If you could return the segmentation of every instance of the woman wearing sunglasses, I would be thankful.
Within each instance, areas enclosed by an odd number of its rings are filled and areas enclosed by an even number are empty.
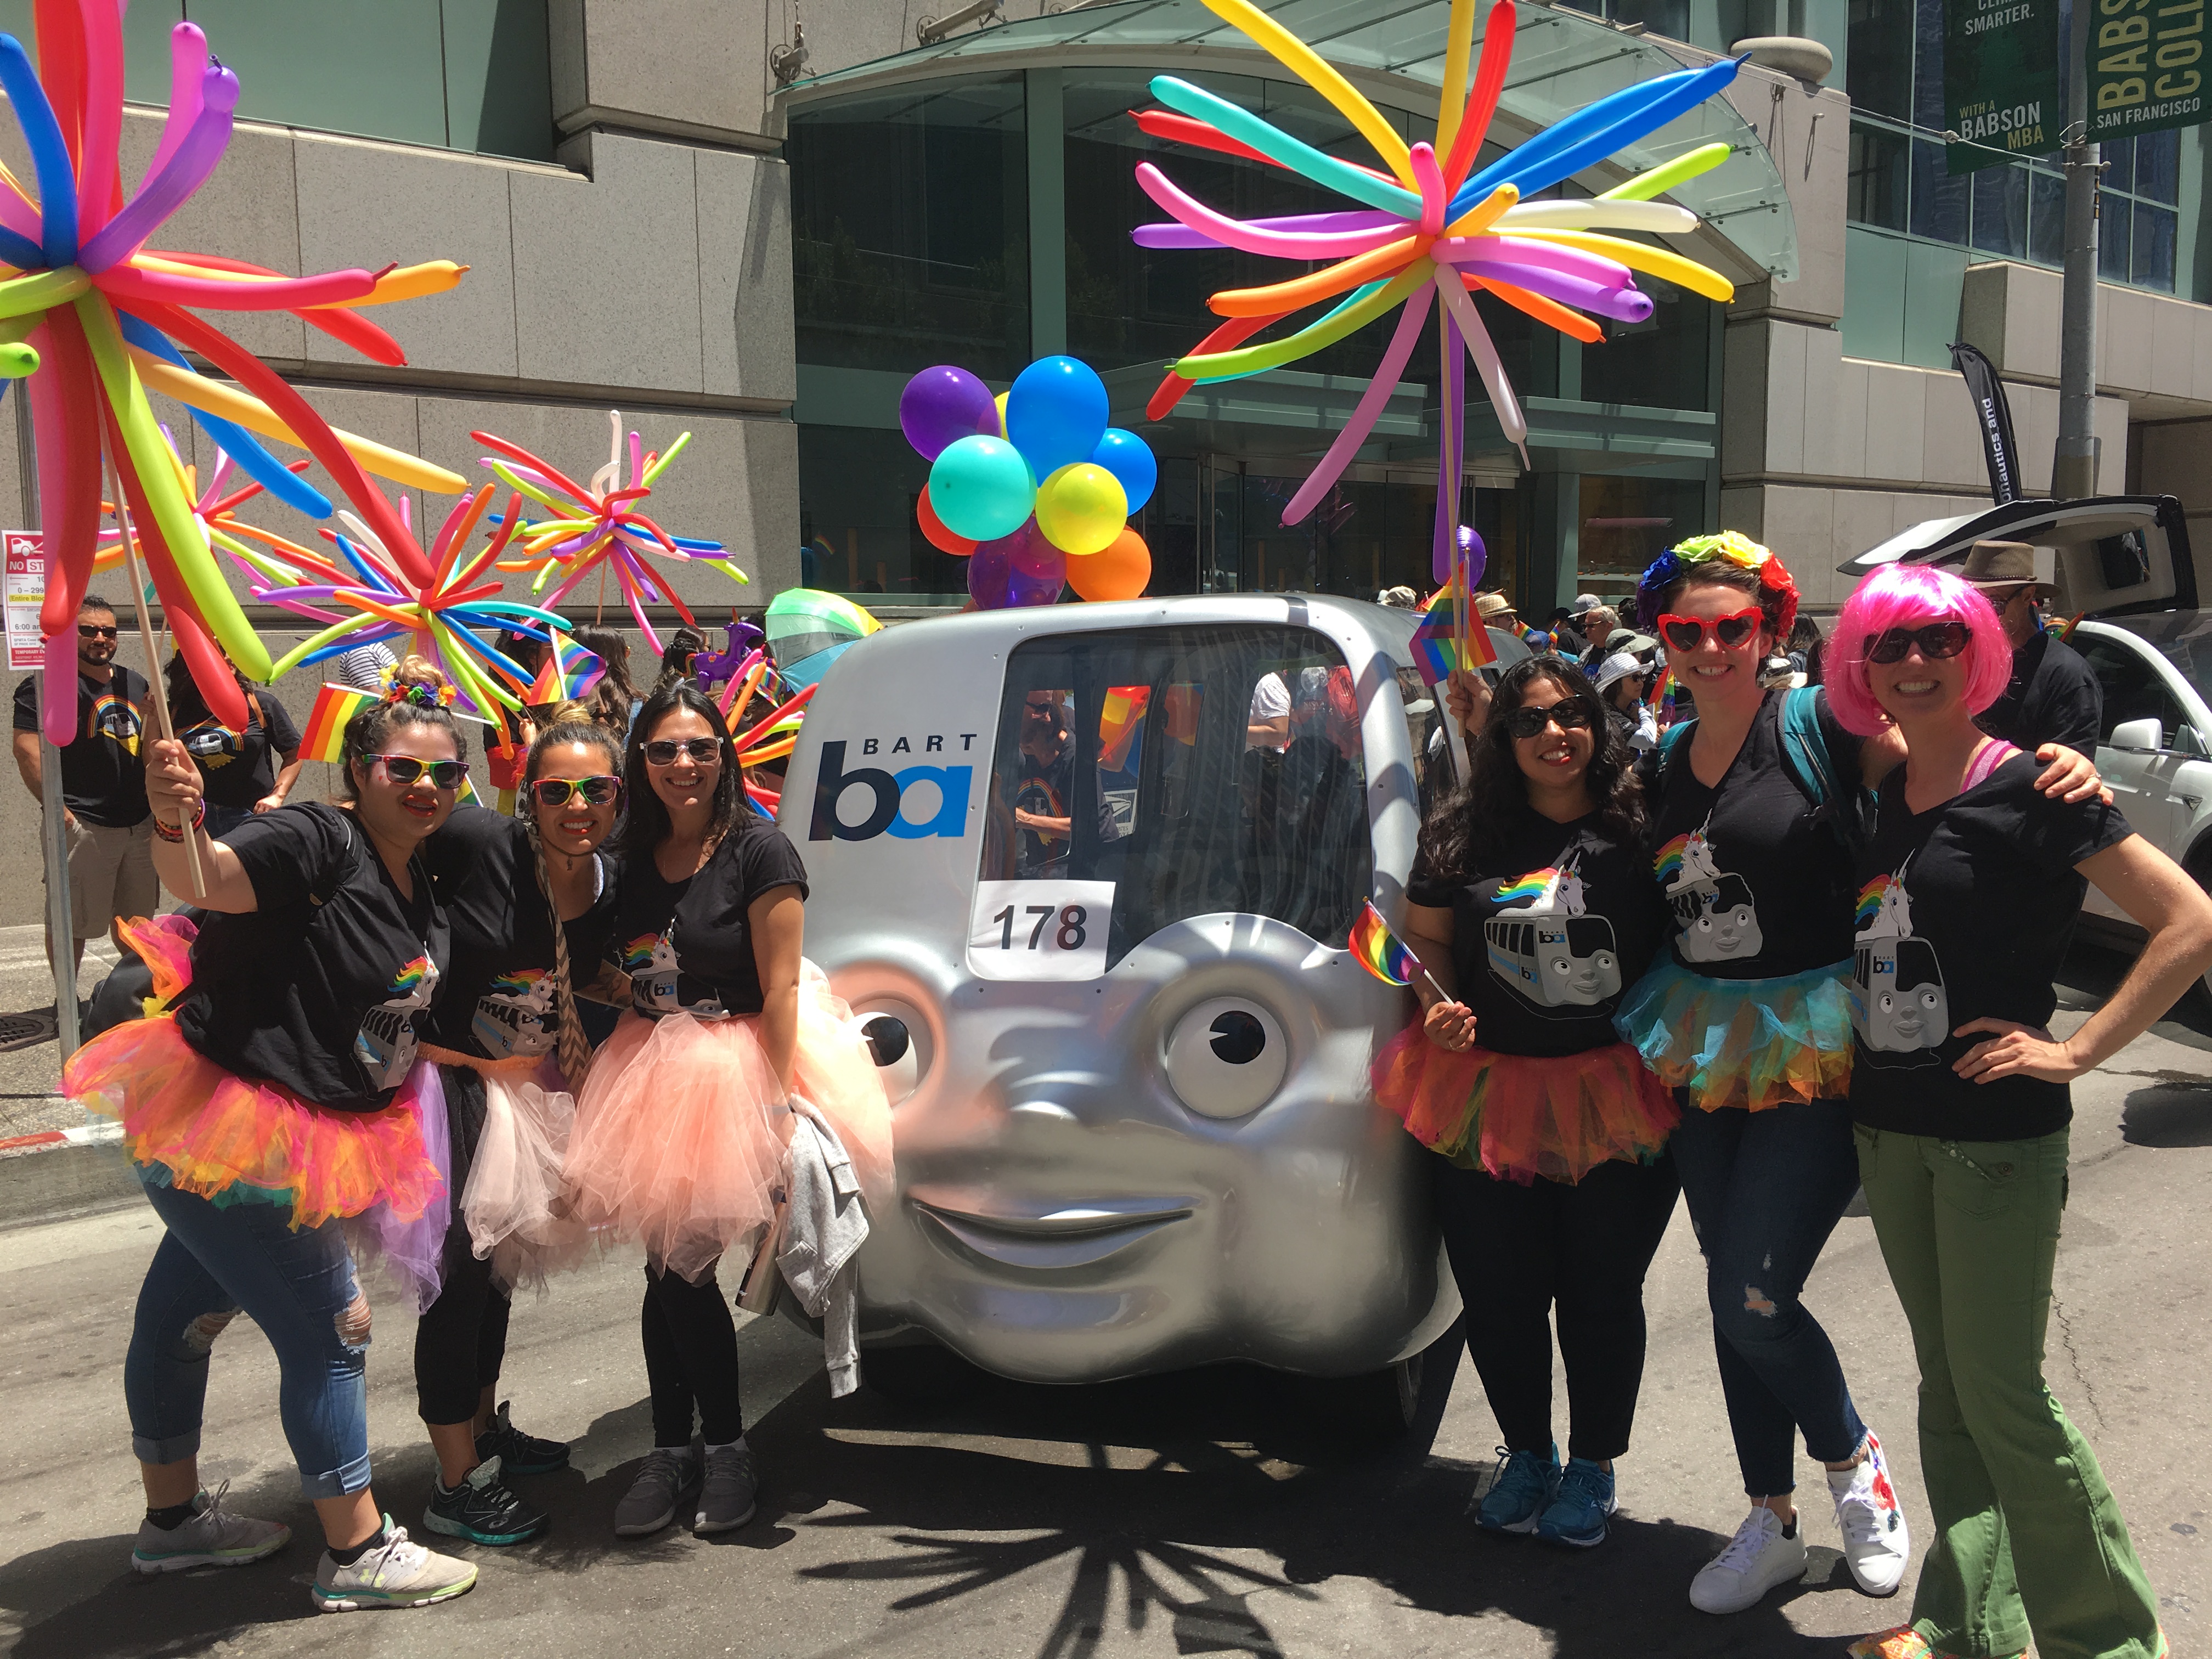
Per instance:
[[[250,819],[218,842],[205,835],[201,775],[179,741],[149,745],[146,785],[156,805],[156,864],[173,891],[192,890],[184,836],[193,836],[209,917],[198,933],[167,917],[131,927],[166,1009],[111,1029],[78,1051],[64,1070],[67,1092],[121,1119],[127,1152],[166,1230],[142,1288],[125,1375],[126,1404],[149,1505],[132,1561],[142,1573],[254,1561],[282,1547],[289,1529],[234,1514],[200,1488],[197,1462],[211,1346],[239,1311],[249,1315],[276,1352],[283,1428],[327,1540],[312,1593],[321,1610],[422,1605],[462,1594],[475,1583],[476,1566],[426,1551],[383,1515],[371,1492],[363,1369],[371,1319],[339,1222],[381,1205],[403,1219],[422,1215],[444,1190],[421,1126],[415,1023],[431,1000],[448,957],[447,925],[419,851],[450,814],[466,770],[461,732],[434,693],[404,684],[350,721],[343,737],[341,803],[289,805]]]
[[[758,1474],[743,1433],[734,1320],[716,1272],[724,1253],[761,1245],[775,1216],[771,1196],[791,1125],[787,1103],[801,1095],[835,1126],[873,1203],[889,1193],[889,1103],[865,1044],[818,970],[801,959],[806,874],[797,852],[776,827],[749,809],[731,741],[715,705],[683,678],[665,682],[647,700],[632,730],[625,769],[629,798],[611,958],[631,1006],[597,1056],[580,1094],[567,1171],[579,1218],[641,1242],[647,1255],[642,1327],[655,1443],[614,1516],[618,1536],[646,1536],[669,1525],[696,1487],[695,1526],[702,1534],[739,1528],[753,1515]],[[695,1422],[704,1440],[703,1461],[690,1450]]]
[[[459,809],[426,845],[424,860],[452,927],[451,969],[424,1033],[422,1056],[436,1065],[447,1116],[448,1203],[389,1252],[421,1310],[414,1345],[418,1402],[440,1468],[423,1522],[430,1530],[493,1546],[520,1542],[544,1527],[546,1512],[513,1492],[506,1478],[547,1473],[568,1462],[568,1447],[523,1433],[495,1400],[514,1287],[536,1284],[581,1254],[585,1235],[567,1213],[560,1186],[575,1102],[591,1058],[575,1011],[571,963],[581,962],[592,975],[613,932],[614,881],[596,850],[612,831],[622,802],[618,739],[574,704],[538,732],[520,772],[525,814],[518,818],[471,806]]]
[[[1874,836],[1862,855],[1856,966],[1859,1001],[1849,1103],[1870,1213],[1919,1357],[1921,1464],[1938,1540],[1922,1568],[1910,1624],[1855,1644],[1853,1654],[1910,1659],[1945,1652],[2018,1655],[2032,1643],[2048,1659],[2152,1659],[2166,1650],[2150,1589],[2094,1454],[2048,1390],[2041,1366],[2067,1176],[2070,1081],[2106,1060],[2166,1011],[2212,960],[2212,905],[2193,880],[2100,800],[2055,801],[2036,786],[2037,763],[1974,722],[2008,686],[2012,656],[1996,613],[1977,589],[1945,571],[1894,566],[1866,579],[1843,610],[1828,661],[1835,712],[1850,730],[1870,734],[1893,722],[1910,750],[1905,766],[1881,783]],[[2148,941],[2119,989],[2065,1041],[2049,1036],[2054,978],[2090,882],[2147,931]]]
[[[1407,909],[1408,941],[1452,999],[1417,981],[1425,1015],[1387,1047],[1374,1069],[1377,1095],[1437,1156],[1432,1166],[1438,1215],[1467,1312],[1467,1340],[1505,1443],[1498,1477],[1477,1510],[1483,1527],[1588,1547],[1604,1541],[1616,1504],[1613,1460],[1626,1451],[1644,1357],[1642,1281],[1674,1206],[1678,1181],[1662,1150],[1678,1109],[1610,1023],[1616,1003],[1661,944],[1666,917],[1644,869],[1642,804],[1631,753],[1583,673],[1555,657],[1516,663],[1502,676],[1472,750],[1471,780],[1437,805],[1424,829]],[[1570,1462],[1559,1468],[1552,1423],[1553,1304],[1571,1399]]]

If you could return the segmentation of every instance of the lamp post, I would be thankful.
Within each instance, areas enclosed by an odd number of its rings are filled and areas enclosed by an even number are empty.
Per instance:
[[[2094,426],[2096,359],[2096,292],[2098,278],[2097,194],[2101,168],[2099,145],[2088,142],[2087,38],[2094,8],[2079,3],[2073,9],[2068,62],[2067,126],[2063,136],[2065,257],[2062,311],[2059,426],[2053,461],[2051,494],[2056,500],[2078,499],[2096,495],[2100,444]]]

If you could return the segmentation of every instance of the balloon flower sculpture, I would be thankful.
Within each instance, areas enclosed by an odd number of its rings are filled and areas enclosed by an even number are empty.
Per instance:
[[[1126,520],[1148,500],[1157,483],[1158,465],[1148,446],[1133,433],[1109,426],[1109,398],[1103,382],[1087,365],[1065,356],[1040,358],[1024,370],[1001,400],[969,372],[945,365],[915,375],[902,393],[899,418],[907,439],[933,465],[916,513],[925,536],[942,551],[970,559],[968,589],[978,607],[990,609],[1055,603],[1065,585],[1087,600],[1131,599],[1141,594],[1152,574],[1149,550]]]
[[[1593,316],[1635,324],[1650,317],[1653,301],[1632,281],[1640,270],[1724,301],[1733,289],[1721,276],[1673,252],[1601,232],[1689,232],[1698,222],[1688,210],[1649,199],[1725,161],[1730,147],[1717,143],[1688,152],[1593,199],[1525,200],[1607,157],[1723,89],[1739,67],[1730,59],[1624,89],[1588,106],[1478,171],[1474,167],[1504,88],[1516,29],[1511,0],[1494,5],[1474,61],[1474,0],[1452,0],[1436,142],[1412,144],[1333,67],[1248,0],[1205,0],[1206,4],[1306,82],[1371,143],[1380,170],[1327,155],[1237,106],[1173,76],[1155,77],[1150,89],[1168,109],[1139,112],[1139,127],[1157,137],[1284,167],[1347,199],[1345,210],[1242,222],[1225,216],[1188,195],[1149,161],[1135,170],[1141,189],[1175,221],[1138,227],[1133,238],[1147,248],[1240,251],[1327,266],[1284,281],[1213,295],[1209,307],[1227,319],[1174,366],[1147,407],[1160,420],[1194,385],[1240,378],[1299,361],[1401,307],[1395,330],[1374,379],[1325,456],[1285,507],[1285,526],[1304,520],[1335,482],[1368,434],[1413,351],[1434,297],[1441,306],[1443,410],[1432,563],[1439,583],[1450,574],[1463,459],[1462,346],[1474,362],[1507,437],[1526,458],[1527,422],[1472,295],[1482,291],[1588,344],[1605,338]],[[1282,337],[1246,345],[1249,337],[1310,307],[1328,303],[1327,313]]]
[[[750,579],[724,555],[722,543],[672,536],[638,509],[657,480],[690,441],[691,433],[683,432],[665,453],[645,451],[638,431],[628,434],[630,485],[622,486],[623,435],[619,412],[611,410],[611,442],[609,460],[582,486],[527,450],[483,431],[471,436],[498,453],[482,459],[507,484],[555,515],[522,526],[520,556],[500,562],[502,570],[535,571],[534,592],[557,574],[561,579],[546,602],[556,605],[596,568],[600,573],[602,599],[606,574],[612,571],[620,592],[654,653],[664,648],[642,606],[646,601],[670,604],[688,624],[697,627],[696,618],[671,586],[647,562],[653,556],[702,562],[748,586]]]
[[[234,74],[210,59],[204,34],[188,22],[172,30],[172,100],[161,137],[142,185],[126,198],[118,169],[125,80],[120,9],[115,0],[40,0],[37,72],[17,40],[0,34],[0,81],[32,160],[35,191],[0,168],[0,378],[28,378],[49,578],[40,620],[46,642],[45,730],[59,744],[76,736],[74,619],[94,564],[103,496],[103,453],[112,461],[177,646],[214,713],[241,727],[248,711],[222,652],[252,678],[270,678],[272,665],[210,551],[145,394],[149,385],[182,400],[244,471],[279,499],[321,517],[331,503],[266,453],[244,427],[307,448],[389,542],[398,540],[393,509],[367,482],[362,467],[448,493],[462,484],[455,475],[335,431],[253,355],[192,313],[194,309],[286,311],[385,363],[405,362],[397,343],[349,308],[447,289],[464,269],[448,262],[375,272],[351,269],[299,279],[213,255],[151,252],[143,246],[204,184],[226,152],[240,88]],[[204,379],[187,366],[179,346],[196,352],[236,380],[235,387]],[[404,573],[427,582],[428,567]]]

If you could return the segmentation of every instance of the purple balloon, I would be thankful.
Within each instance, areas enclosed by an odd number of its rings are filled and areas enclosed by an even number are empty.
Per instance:
[[[98,273],[128,257],[198,191],[221,162],[232,135],[234,112],[240,96],[240,82],[230,70],[212,64],[202,75],[202,107],[185,134],[157,174],[149,179],[120,213],[83,246],[78,262],[84,270]]]
[[[899,411],[901,427],[910,445],[927,459],[934,461],[943,450],[961,438],[975,435],[1000,436],[995,400],[985,384],[967,370],[943,364],[922,371],[911,379],[901,395]]]
[[[1029,548],[1014,557],[1009,586],[1009,603],[1018,607],[1056,604],[1066,584],[1066,556],[1046,538],[1032,520],[1028,527],[1030,532]]]
[[[1006,537],[979,544],[968,562],[968,589],[977,607],[985,610],[1005,608],[1012,603],[1010,589],[1014,578],[1013,558],[1016,549],[1024,544],[1033,520]]]
[[[1486,568],[1486,547],[1479,534],[1472,526],[1462,525],[1457,529],[1457,541],[1466,568],[1466,580],[1471,592],[1480,580]]]

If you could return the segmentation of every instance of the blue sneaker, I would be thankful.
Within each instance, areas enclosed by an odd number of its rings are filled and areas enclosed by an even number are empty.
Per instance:
[[[1535,1530],[1539,1516],[1551,1501],[1559,1477],[1556,1444],[1545,1453],[1497,1448],[1502,1460],[1496,1478],[1477,1507],[1476,1517],[1480,1525],[1489,1530],[1525,1534]]]
[[[1572,1457],[1559,1478],[1553,1499],[1535,1522],[1536,1535],[1547,1540],[1583,1548],[1602,1544],[1608,1535],[1608,1517],[1617,1510],[1615,1477],[1593,1461]]]

